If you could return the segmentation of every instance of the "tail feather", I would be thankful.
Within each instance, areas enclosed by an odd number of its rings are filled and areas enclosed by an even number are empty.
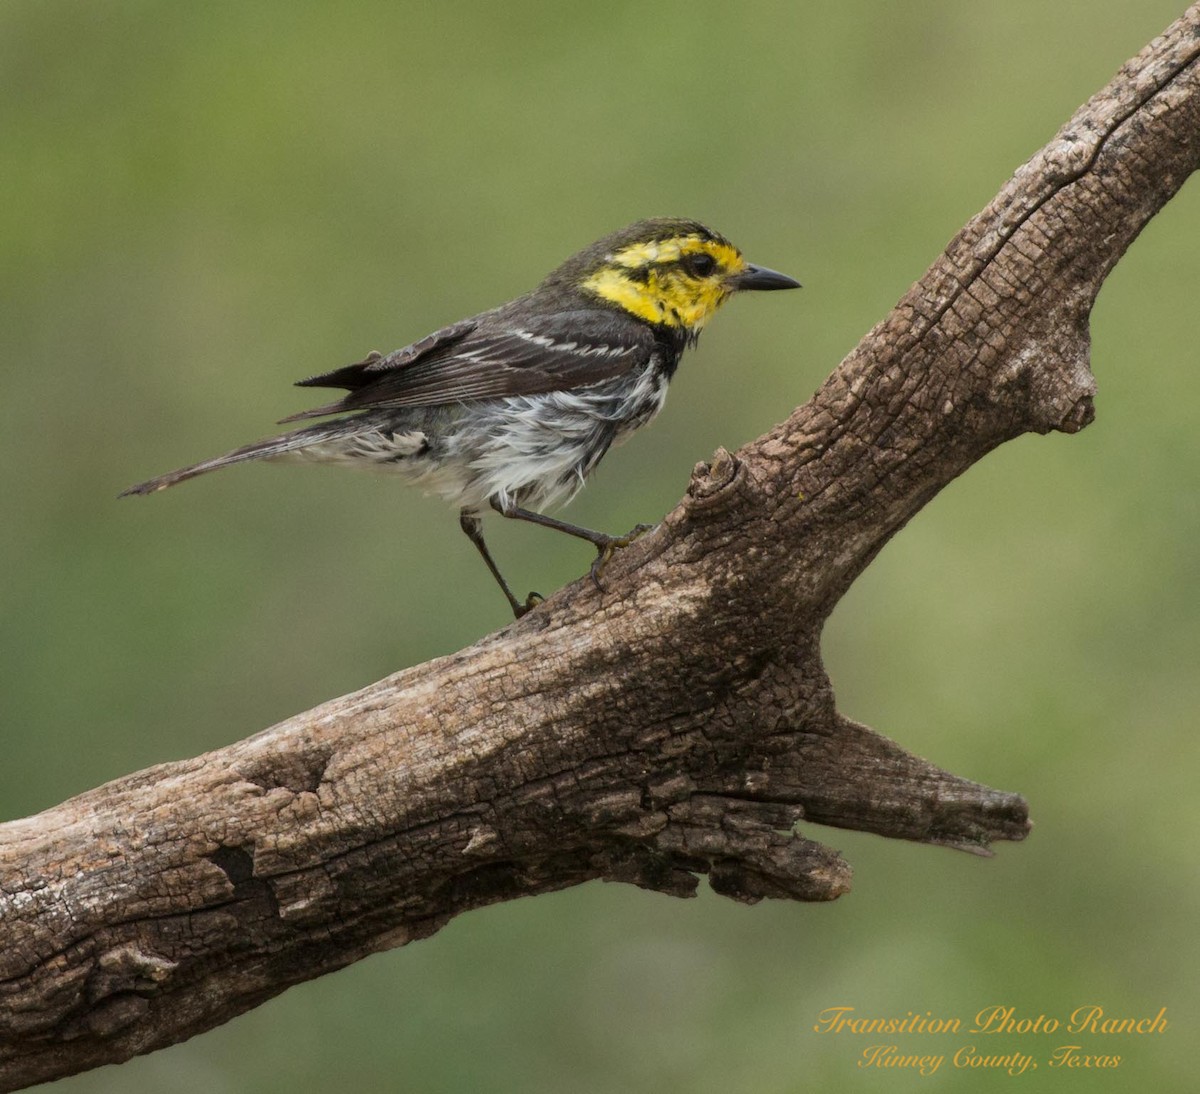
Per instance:
[[[309,427],[245,445],[223,455],[202,461],[134,485],[121,492],[118,496],[147,495],[217,469],[242,462],[279,456],[329,439],[346,430],[344,421]],[[342,425],[343,429],[331,428]]]

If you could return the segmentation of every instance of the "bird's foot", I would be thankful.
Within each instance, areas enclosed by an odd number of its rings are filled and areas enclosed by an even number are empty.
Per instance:
[[[590,569],[590,576],[598,591],[605,592],[601,579],[604,570],[617,551],[627,547],[656,526],[651,524],[639,524],[622,536],[604,536],[595,543],[598,553]]]
[[[527,596],[523,604],[514,604],[514,614],[517,619],[521,618],[530,611],[544,603],[545,598],[539,593],[531,591]]]

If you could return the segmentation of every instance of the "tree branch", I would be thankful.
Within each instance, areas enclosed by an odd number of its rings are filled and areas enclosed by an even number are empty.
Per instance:
[[[1093,419],[1088,317],[1101,283],[1129,244],[1195,168],[1200,150],[1200,5],[1195,5],[1082,109],[955,238],[922,279],[839,366],[812,400],[760,440],[697,466],[686,496],[657,530],[621,553],[606,572],[606,593],[580,580],[523,619],[460,653],[402,672],[217,752],[133,774],[0,830],[0,1084],[6,1091],[162,1047],[220,1023],[296,983],[433,932],[465,909],[601,878],[687,896],[705,872],[714,890],[737,899],[830,899],[848,890],[851,869],[837,853],[792,831],[801,819],[987,853],[990,841],[1022,839],[1029,828],[1024,800],[952,776],[838,713],[819,652],[820,629],[841,595],[893,534],[946,484],[999,444],[1024,432],[1078,431]]]

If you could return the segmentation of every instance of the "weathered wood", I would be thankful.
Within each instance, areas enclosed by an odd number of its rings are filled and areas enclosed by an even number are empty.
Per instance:
[[[514,625],[457,654],[402,672],[230,747],[128,776],[0,831],[0,1084],[6,1091],[164,1046],[225,1021],[293,984],[431,933],[465,909],[602,877],[687,896],[705,873],[715,890],[737,899],[832,899],[850,887],[850,868],[838,854],[792,830],[803,819],[986,853],[990,840],[1023,838],[1029,825],[1023,800],[949,775],[838,713],[819,653],[820,628],[840,596],[892,535],[943,487],[997,445],[1024,432],[1076,431],[1091,421],[1094,384],[1088,365],[1088,314],[1103,279],[1136,235],[1196,167],[1200,149],[1200,5],[1195,5],[1073,118],[956,237],[924,277],[842,363],[812,400],[763,438],[697,467],[686,496],[658,529],[622,553],[606,571],[606,593],[581,580]]]

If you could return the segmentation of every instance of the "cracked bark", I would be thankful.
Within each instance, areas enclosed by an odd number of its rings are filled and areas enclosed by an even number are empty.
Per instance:
[[[987,853],[991,840],[1023,838],[1029,828],[1024,800],[948,774],[839,714],[819,655],[820,628],[839,598],[892,535],[944,486],[996,446],[1025,432],[1078,431],[1093,419],[1087,318],[1102,281],[1129,244],[1196,167],[1200,144],[1200,3],[1134,59],[1019,171],[805,405],[760,440],[697,466],[686,496],[656,531],[622,552],[606,572],[606,594],[579,580],[519,622],[461,652],[394,675],[217,752],[135,773],[31,818],[0,825],[0,1089],[16,1089],[165,1046],[218,1024],[298,982],[433,932],[462,910],[601,878],[687,896],[705,873],[713,889],[735,899],[830,899],[848,890],[851,869],[837,853],[793,831],[804,820]]]

